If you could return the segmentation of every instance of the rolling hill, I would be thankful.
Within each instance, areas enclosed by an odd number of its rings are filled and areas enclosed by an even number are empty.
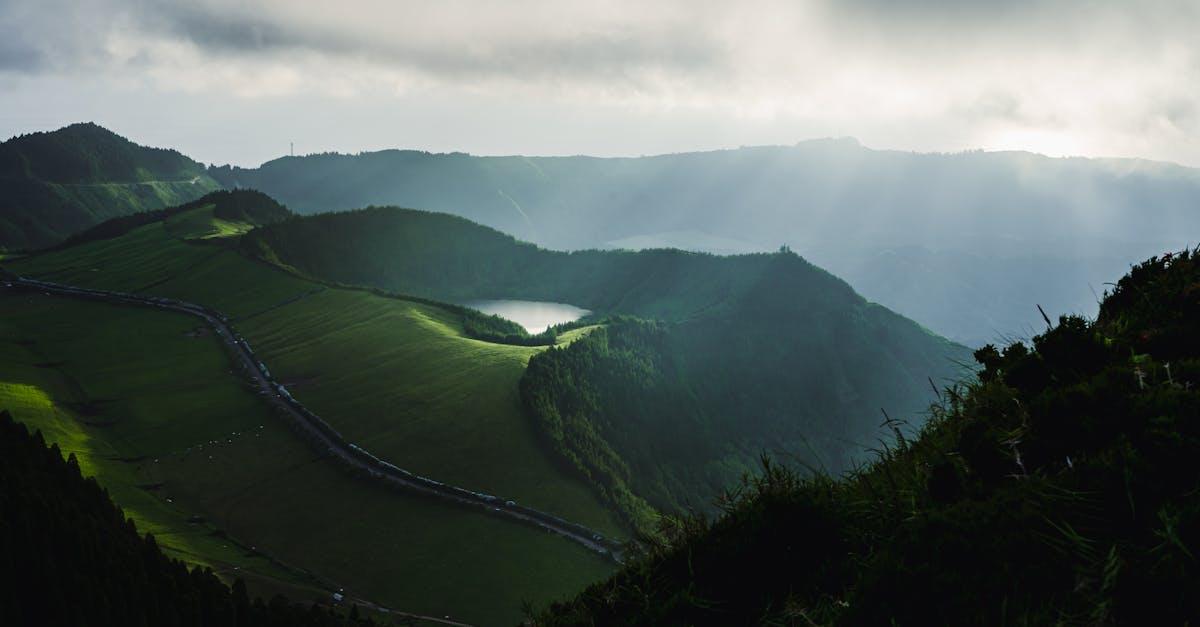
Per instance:
[[[456,214],[540,245],[560,249],[673,247],[722,253],[772,251],[785,244],[852,284],[860,293],[957,341],[976,347],[1006,335],[1026,335],[1041,326],[1034,302],[1053,313],[1094,313],[1101,284],[1147,256],[1191,244],[1179,236],[1200,229],[1195,207],[1200,195],[1200,175],[1195,169],[1138,160],[1055,158],[1020,152],[933,154],[872,150],[847,139],[635,158],[549,157],[485,157],[392,150],[351,155],[329,154],[279,158],[252,169],[221,167],[208,172],[224,185],[261,188],[302,214],[377,205],[406,206]]]
[[[94,124],[80,122],[55,131],[16,136],[0,144],[0,250],[36,249],[58,243],[67,237],[110,218],[176,205],[195,199],[220,187],[205,172],[205,167],[173,150],[143,147]]]
[[[230,369],[215,340],[196,320],[173,314],[27,294],[3,297],[4,361],[0,405],[13,406],[18,418],[45,430],[48,438],[76,452],[87,474],[93,474],[173,555],[216,568],[225,577],[235,568],[254,586],[282,589],[299,598],[343,587],[352,595],[401,610],[491,624],[517,621],[522,600],[557,598],[612,571],[610,563],[583,548],[536,529],[422,497],[389,491],[340,470],[288,430]],[[251,225],[215,217],[227,196],[221,195],[129,230],[103,228],[105,236],[4,264],[9,270],[58,282],[200,302],[224,313],[293,394],[356,443],[384,459],[439,480],[503,496],[619,537],[626,532],[615,515],[543,450],[519,403],[517,385],[529,357],[545,348],[497,345],[464,337],[462,312],[457,308],[312,283],[240,255],[233,241]]]
[[[546,250],[455,216],[392,208],[375,209],[300,217],[254,230],[240,241],[245,251],[308,276],[445,300],[512,298],[564,302],[594,310],[598,317],[615,316],[605,327],[569,345],[534,356],[521,384],[523,401],[549,446],[593,484],[607,501],[641,527],[652,518],[643,500],[662,510],[709,509],[714,498],[755,466],[762,450],[788,454],[835,473],[852,466],[879,434],[880,408],[895,415],[913,415],[931,400],[930,381],[961,377],[968,351],[859,296],[845,283],[788,251],[727,257],[673,250],[561,252]],[[625,316],[661,321],[648,325]]]
[[[844,478],[803,477],[770,462],[725,504],[720,520],[678,519],[669,540],[570,602],[552,606],[536,619],[538,625],[706,625],[761,624],[881,625],[911,624],[1189,624],[1200,612],[1194,590],[1200,578],[1195,552],[1200,536],[1197,474],[1190,470],[1200,449],[1200,257],[1188,250],[1137,264],[1107,295],[1095,322],[1067,316],[1028,343],[984,347],[974,354],[984,369],[977,380],[946,390],[919,436],[883,450],[876,461]]]
[[[179,204],[219,187],[261,189],[303,214],[378,205],[412,206],[459,215],[544,246],[560,249],[607,248],[677,248],[726,254],[771,251],[785,244],[852,284],[864,296],[970,347],[1034,333],[1041,321],[1032,301],[1052,313],[1094,313],[1102,283],[1141,258],[1190,244],[1178,236],[1200,226],[1193,208],[1200,195],[1200,177],[1195,169],[1140,160],[1055,158],[1021,152],[924,154],[868,149],[849,139],[633,158],[483,156],[390,150],[353,155],[323,154],[275,159],[257,168],[204,167],[173,151],[140,147],[93,124],[76,124],[57,131],[16,137],[0,145],[0,250],[43,248],[110,217]]]
[[[848,285],[787,251],[726,257],[679,251],[565,253],[545,250],[454,216],[388,208],[310,217],[291,216],[256,192],[219,192],[177,209],[116,220],[85,232],[58,248],[5,263],[15,273],[58,283],[201,303],[226,315],[293,395],[356,444],[413,472],[529,505],[614,536],[653,530],[656,510],[711,509],[712,499],[753,468],[762,452],[789,454],[835,473],[850,467],[879,432],[879,408],[905,416],[929,401],[929,380],[957,376],[963,349],[858,296]],[[56,398],[45,390],[70,384],[33,381],[39,363],[74,363],[70,346],[116,341],[89,325],[66,333],[73,309],[38,310],[36,297],[26,315],[12,318],[10,336],[56,347],[14,362],[54,408],[81,403],[107,420],[130,413],[129,430],[85,423],[75,439],[124,451],[117,458],[155,457],[161,461],[110,474],[130,501],[153,513],[162,502],[137,486],[166,484],[172,499],[246,545],[374,601],[413,611],[472,617],[513,616],[521,598],[545,601],[601,576],[610,568],[581,549],[489,516],[465,515],[445,505],[380,493],[315,460],[306,446],[275,426],[252,440],[234,437],[210,453],[162,442],[151,425],[168,418],[197,429],[211,407],[138,401],[136,412],[125,402],[173,385],[145,380],[127,391]],[[497,344],[465,336],[472,311],[441,303],[484,297],[571,301],[595,310],[605,324],[562,335],[554,348]],[[168,378],[173,369],[130,358],[120,377],[79,367],[69,379],[133,386],[146,366]],[[141,354],[152,346],[191,341],[189,331],[173,339],[157,333],[122,349]],[[238,410],[221,413],[267,429],[272,421]],[[142,326],[96,317],[101,329]],[[467,587],[457,565],[468,563],[475,579]],[[296,578],[291,572],[261,575],[266,582]],[[197,388],[177,400],[218,394]],[[160,518],[164,528],[179,528],[179,518]],[[371,516],[341,517],[340,511],[371,511]],[[178,549],[209,560],[211,551]],[[409,521],[398,536],[398,516]],[[227,431],[247,433],[241,422]]]

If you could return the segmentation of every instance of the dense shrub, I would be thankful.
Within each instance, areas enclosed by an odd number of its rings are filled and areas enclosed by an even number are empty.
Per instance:
[[[1200,476],[1194,469],[1200,446],[1200,315],[1200,267],[1194,250],[1138,264],[1106,298],[1096,322],[1067,317],[1028,345],[988,346],[975,353],[983,369],[977,379],[946,390],[916,439],[899,432],[873,462],[838,480],[819,473],[800,475],[771,464],[722,501],[723,515],[712,522],[694,517],[667,521],[665,539],[611,578],[533,618],[540,625],[664,625],[1187,624],[1199,618]]]

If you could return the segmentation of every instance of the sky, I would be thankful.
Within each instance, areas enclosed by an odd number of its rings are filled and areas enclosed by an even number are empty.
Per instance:
[[[509,0],[504,2],[373,0],[348,1],[248,0],[0,0],[0,138],[91,120],[143,144],[173,147],[205,163],[251,166],[288,153],[353,152],[397,147],[482,154],[637,155],[767,144],[789,144],[810,138],[851,136],[873,148],[921,151],[1028,150],[1045,154],[1137,157],[1200,166],[1200,7],[1196,0],[802,0],[775,2]]]

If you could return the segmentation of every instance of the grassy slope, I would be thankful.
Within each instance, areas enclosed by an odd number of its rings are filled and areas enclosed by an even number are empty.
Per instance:
[[[409,611],[453,615],[485,623],[496,617],[515,620],[521,600],[559,596],[609,571],[605,563],[556,537],[423,499],[382,491],[317,460],[308,446],[294,438],[228,370],[227,359],[211,338],[188,337],[196,322],[189,317],[33,295],[0,297],[5,313],[0,344],[6,358],[0,362],[0,403],[67,451],[78,453],[85,474],[94,474],[144,530],[152,531],[172,555],[249,578],[252,584],[271,577],[267,590],[281,589],[294,596],[315,584],[212,534],[214,525],[188,525],[188,517],[199,514],[241,542],[365,597]],[[69,408],[84,400],[109,399],[85,417]],[[155,492],[137,487],[165,483]],[[57,369],[36,366],[58,362]],[[146,456],[136,463],[119,461]]]
[[[289,580],[296,579],[260,558],[247,558],[227,542],[211,535],[211,526],[187,524],[188,512],[165,501],[166,495],[139,487],[154,483],[146,477],[153,460],[123,461],[173,450],[238,429],[246,429],[266,415],[262,403],[227,374],[227,358],[214,343],[185,338],[192,325],[187,318],[165,315],[144,315],[135,310],[68,301],[56,297],[3,294],[0,299],[6,315],[0,321],[0,404],[67,452],[77,454],[84,474],[97,477],[142,529],[154,533],[166,551],[176,557],[217,568],[239,566]],[[136,343],[118,329],[138,328]],[[201,406],[210,414],[204,421],[196,419]],[[175,377],[187,381],[187,385],[174,384]]]
[[[110,218],[182,204],[220,188],[216,182],[204,175],[195,180],[111,183],[63,184],[39,181],[24,183],[32,188],[19,194],[18,200],[7,207],[4,215],[0,215],[0,248],[22,249],[45,247]]]
[[[296,395],[321,415],[330,417],[347,438],[414,471],[446,481],[518,499],[536,507],[546,507],[610,532],[616,531],[607,516],[600,515],[575,481],[565,481],[538,446],[532,424],[521,413],[516,387],[528,358],[539,349],[493,344],[460,338],[455,319],[439,309],[421,305],[396,306],[398,302],[364,293],[326,290],[287,307],[288,325],[277,325],[271,315],[258,316],[237,325],[274,367],[273,375],[290,384]]]
[[[617,524],[586,489],[551,464],[537,447],[531,428],[516,405],[515,384],[529,355],[538,349],[486,344],[457,336],[455,321],[437,308],[345,290],[325,290],[217,247],[185,243],[168,236],[180,224],[155,224],[122,237],[27,259],[12,268],[18,272],[70,283],[171,295],[206,303],[236,317],[236,325],[283,379],[301,379],[294,393],[354,439],[398,464],[472,487],[488,489],[613,533]],[[179,481],[178,494],[234,533],[281,557],[344,583],[360,585],[362,594],[405,608],[483,617],[494,611],[515,609],[518,599],[560,594],[608,571],[606,565],[563,541],[501,521],[461,513],[433,503],[373,493],[373,488],[350,489],[339,474],[312,462],[308,449],[281,432],[275,440],[238,452],[238,439],[208,462],[197,454],[158,465],[154,476]],[[462,373],[464,365],[482,362],[495,367]],[[429,373],[455,374],[436,385]],[[276,305],[320,289],[318,293],[280,307]],[[230,493],[229,485],[249,485],[243,493]]]
[[[176,216],[172,216],[165,221],[164,225],[169,234],[176,237],[195,239],[210,239],[234,236],[242,234],[252,229],[254,225],[244,222],[232,221],[214,217],[212,204]]]
[[[186,214],[136,230],[125,236],[18,261],[11,266],[18,272],[70,284],[149,293],[204,303],[234,318],[234,324],[297,398],[315,410],[350,439],[397,465],[469,488],[490,491],[612,534],[620,532],[618,523],[581,484],[551,462],[539,447],[532,426],[521,411],[515,387],[530,356],[543,349],[486,343],[462,337],[457,319],[440,308],[351,290],[329,289],[291,276],[220,247],[190,243],[173,238],[191,218]]]

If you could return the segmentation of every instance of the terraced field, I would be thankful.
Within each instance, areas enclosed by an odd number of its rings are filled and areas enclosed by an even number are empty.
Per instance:
[[[31,337],[43,354],[26,355],[23,370],[2,380],[39,389],[56,406],[79,401],[31,375],[52,373],[32,364],[61,361],[74,365],[78,355],[92,355],[93,366],[72,365],[70,380],[143,381],[132,388],[87,394],[90,399],[125,399],[87,407],[99,416],[118,416],[125,427],[81,425],[75,415],[60,413],[62,441],[83,438],[96,460],[150,456],[132,467],[98,473],[120,503],[168,533],[178,532],[196,512],[238,540],[366,598],[410,611],[462,617],[486,623],[515,621],[520,600],[543,601],[574,590],[611,570],[599,557],[548,534],[420,498],[384,491],[346,476],[273,421],[234,377],[216,344],[185,316],[42,297],[17,307],[27,314],[5,316],[6,355]],[[175,297],[202,303],[224,312],[298,398],[357,443],[396,465],[469,488],[490,491],[617,536],[621,527],[582,484],[549,461],[517,403],[516,383],[529,356],[540,349],[489,344],[463,337],[455,315],[435,306],[317,285],[247,259],[226,247],[183,239],[239,231],[237,225],[215,225],[201,216],[185,214],[123,236],[12,262],[6,266],[22,274],[70,284]],[[152,515],[168,499],[186,510],[174,518]],[[207,345],[212,357],[208,363],[176,350]],[[168,318],[177,326],[156,334],[144,319]],[[208,556],[214,552],[180,543],[174,550]],[[32,392],[0,391],[0,405]],[[122,321],[89,313],[92,308],[117,312]],[[233,558],[246,551],[236,550],[223,562],[247,570]],[[271,578],[298,577],[276,566]],[[96,322],[92,328],[71,327],[85,317]],[[161,380],[141,379],[149,366]],[[227,391],[212,389],[214,373]],[[135,486],[165,484],[150,493]]]

